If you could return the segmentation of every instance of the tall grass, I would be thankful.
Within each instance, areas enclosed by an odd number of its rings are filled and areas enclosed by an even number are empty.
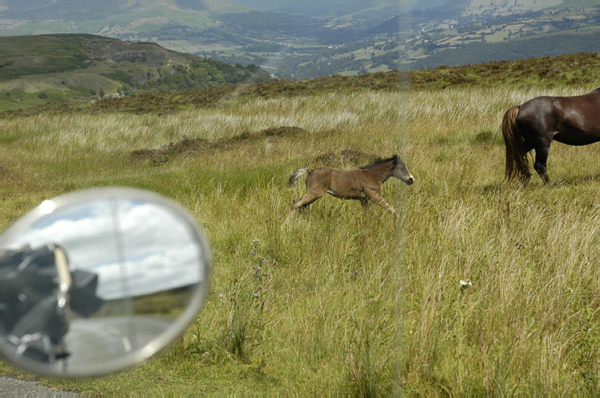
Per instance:
[[[67,382],[58,385],[88,391],[159,391],[143,382],[149,373],[173,374],[171,391],[196,392],[208,383],[214,391],[250,391],[260,387],[273,391],[306,391],[381,392],[395,389],[393,354],[395,350],[395,222],[381,207],[364,210],[358,203],[347,203],[327,198],[315,204],[310,212],[287,219],[292,200],[303,194],[301,186],[289,191],[286,183],[291,171],[329,153],[340,159],[342,150],[353,149],[386,157],[396,152],[396,111],[400,97],[381,94],[335,96],[329,95],[280,101],[258,101],[223,110],[189,111],[167,116],[110,114],[106,115],[37,116],[0,121],[11,142],[2,147],[3,166],[6,170],[6,189],[3,193],[7,210],[2,219],[3,228],[44,198],[75,189],[101,185],[125,185],[153,190],[175,199],[195,215],[211,241],[215,262],[207,306],[179,343],[147,365],[127,373],[93,381]],[[221,151],[201,151],[174,159],[160,167],[129,159],[130,151],[143,148],[156,149],[187,136],[214,141],[281,125],[302,127],[307,133],[296,137],[272,137],[235,143]],[[394,199],[394,181],[385,185],[384,196]],[[340,168],[360,165],[336,163]]]
[[[504,110],[538,95],[579,94],[577,90],[525,91],[479,89],[475,90],[453,90],[434,97],[423,93],[412,94],[413,106],[408,107],[406,115],[411,127],[408,149],[417,181],[407,197],[409,203],[404,226],[407,292],[403,307],[405,330],[404,383],[410,390],[461,393],[509,393],[597,391],[599,386],[599,281],[598,277],[599,207],[594,198],[600,176],[599,147],[569,147],[554,143],[549,160],[549,174],[556,182],[545,188],[539,179],[527,190],[515,185],[505,186],[502,181],[504,150],[499,125]],[[474,285],[461,291],[459,281],[469,279]],[[478,140],[482,131],[491,133]]]
[[[204,309],[178,342],[147,364],[123,373],[93,380],[45,380],[54,386],[96,393],[276,392],[375,394],[402,392],[466,394],[485,393],[555,393],[598,392],[600,284],[597,273],[600,220],[597,199],[600,163],[598,146],[574,147],[553,144],[547,170],[554,183],[546,188],[538,177],[527,189],[503,183],[504,148],[499,128],[502,115],[510,107],[540,94],[579,94],[575,89],[448,89],[440,92],[327,94],[246,102],[228,108],[187,111],[162,116],[128,114],[37,116],[0,120],[3,204],[0,226],[5,227],[43,199],[75,189],[101,185],[125,185],[153,190],[173,198],[190,211],[206,232],[215,253],[211,290]],[[309,212],[288,217],[292,200],[303,195],[302,183],[290,191],[285,184],[292,170],[308,164],[352,168],[361,164],[339,156],[346,149],[384,156],[399,152],[417,181],[409,188],[395,179],[385,183],[382,195],[402,213],[398,222],[381,208],[327,197],[312,204]],[[220,150],[194,151],[172,159],[160,166],[130,159],[131,150],[155,149],[187,137],[216,141],[283,125],[301,127],[307,134],[235,141]],[[470,279],[472,286],[461,290],[459,281]]]

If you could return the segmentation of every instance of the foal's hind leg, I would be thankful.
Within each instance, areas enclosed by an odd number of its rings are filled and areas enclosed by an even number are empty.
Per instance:
[[[318,195],[310,193],[307,193],[301,198],[294,200],[292,205],[291,208],[292,211],[297,209],[300,208],[305,208],[313,202],[322,197],[324,195]]]

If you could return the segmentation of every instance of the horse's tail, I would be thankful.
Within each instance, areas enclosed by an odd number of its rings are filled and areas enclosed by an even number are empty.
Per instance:
[[[504,115],[502,125],[502,131],[504,138],[506,149],[506,157],[505,176],[506,180],[510,182],[519,174],[526,178],[529,174],[529,168],[526,149],[522,134],[516,123],[516,119],[520,109],[519,105],[509,109]]]
[[[295,186],[297,181],[299,177],[300,176],[304,174],[309,174],[312,170],[308,167],[304,168],[300,168],[294,171],[291,176],[289,180],[288,187],[291,188]]]

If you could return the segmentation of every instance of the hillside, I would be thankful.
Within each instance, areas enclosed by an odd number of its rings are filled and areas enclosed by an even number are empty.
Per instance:
[[[560,55],[568,55],[577,52],[600,53],[600,30],[591,30],[568,33],[554,33],[546,35],[521,38],[510,41],[505,41],[494,43],[473,42],[449,51],[438,52],[431,55],[414,61],[407,66],[411,69],[434,68],[442,65],[449,66],[456,66],[497,61],[509,61],[543,57],[552,57]]]
[[[134,43],[93,35],[44,35],[40,36],[0,37],[0,94],[0,110],[23,108],[33,105],[63,101],[99,99],[106,96],[122,96],[138,92],[167,90],[176,91],[269,80],[269,75],[263,70],[254,66],[242,67],[165,49],[153,43]]]
[[[145,189],[167,196],[188,210],[209,238],[213,256],[210,290],[203,309],[176,342],[153,358],[126,371],[101,377],[77,379],[37,377],[0,362],[0,373],[37,380],[58,390],[78,392],[83,396],[170,396],[212,394],[391,396],[599,395],[598,360],[600,353],[600,287],[598,283],[600,232],[600,144],[573,147],[554,142],[547,168],[553,184],[545,186],[536,175],[527,187],[504,181],[505,150],[500,128],[505,110],[539,95],[579,95],[599,83],[598,54],[578,54],[556,57],[439,68],[401,73],[395,72],[220,87],[180,92],[149,93],[99,101],[85,108],[66,103],[0,115],[0,190],[3,200],[0,224],[2,231],[45,199],[77,190],[102,186],[121,186]],[[353,169],[398,152],[416,180],[409,186],[391,177],[383,186],[381,195],[401,213],[398,220],[375,203],[365,208],[357,201],[346,201],[327,195],[299,214],[290,214],[291,203],[305,193],[304,183],[288,189],[290,173],[301,166]],[[398,91],[398,77],[412,76],[412,91]]]
[[[255,99],[275,99],[285,97],[299,97],[331,93],[350,93],[370,91],[396,92],[401,91],[439,91],[450,89],[492,87],[508,87],[549,89],[562,86],[566,84],[586,90],[594,89],[600,86],[600,55],[596,53],[578,53],[557,56],[532,58],[512,61],[496,61],[451,67],[443,66],[415,71],[404,71],[398,70],[353,76],[336,75],[300,81],[296,80],[283,80],[231,86],[222,86],[199,90],[189,90],[177,92],[149,92],[118,98],[110,98],[95,103],[90,106],[75,102],[57,104],[9,111],[0,113],[0,118],[21,115],[29,115],[38,113],[57,114],[79,112],[95,114],[99,113],[126,112],[137,114],[149,113],[168,114],[183,110],[211,108],[217,107],[221,108]]]

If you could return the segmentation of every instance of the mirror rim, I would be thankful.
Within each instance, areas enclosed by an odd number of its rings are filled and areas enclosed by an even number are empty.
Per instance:
[[[57,372],[46,365],[27,358],[17,357],[6,351],[5,346],[5,339],[0,336],[0,356],[16,366],[35,373],[58,377],[93,377],[118,372],[142,362],[166,347],[175,339],[182,334],[186,327],[193,321],[205,302],[209,289],[212,260],[209,243],[206,237],[191,214],[179,204],[159,194],[140,189],[120,187],[103,187],[80,190],[72,192],[49,199],[55,205],[51,212],[44,211],[41,204],[24,215],[0,235],[0,248],[5,246],[10,241],[43,217],[67,206],[83,203],[87,201],[106,199],[142,200],[168,208],[188,226],[200,248],[200,262],[203,266],[202,274],[202,280],[193,295],[185,311],[164,331],[142,347],[133,352],[106,363],[87,367],[83,370],[71,369],[66,373]]]

